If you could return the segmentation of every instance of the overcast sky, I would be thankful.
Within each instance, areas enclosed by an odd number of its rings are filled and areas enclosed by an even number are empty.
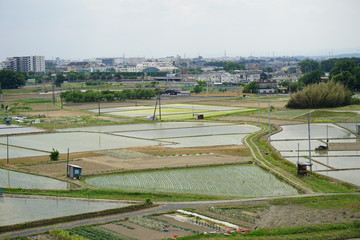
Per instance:
[[[255,56],[327,55],[331,51],[335,54],[350,52],[360,52],[360,0],[0,0],[0,60],[5,60],[6,56],[44,55],[46,59],[62,58],[79,59],[95,57],[162,57],[179,55],[189,57],[217,57],[228,56]]]

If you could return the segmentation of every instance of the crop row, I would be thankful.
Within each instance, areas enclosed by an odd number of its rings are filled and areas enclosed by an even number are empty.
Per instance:
[[[129,190],[146,191],[180,192],[181,193],[195,193],[209,195],[222,195],[247,197],[268,196],[288,195],[298,193],[295,189],[277,179],[271,174],[254,165],[242,165],[240,166],[228,166],[201,168],[154,171],[149,172],[131,173],[94,177],[86,179],[87,183],[98,187]]]
[[[112,234],[108,232],[94,227],[82,226],[83,227],[78,227],[67,230],[72,234],[75,234],[89,239],[104,240],[119,240],[119,238],[113,234]]]

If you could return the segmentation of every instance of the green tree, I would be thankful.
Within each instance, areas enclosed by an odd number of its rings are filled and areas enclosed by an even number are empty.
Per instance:
[[[312,71],[319,70],[320,70],[320,63],[314,60],[307,59],[302,61],[298,64],[300,66],[302,74],[303,73],[308,73]]]
[[[346,86],[351,90],[353,90],[355,87],[356,81],[356,77],[353,75],[348,71],[342,71],[342,72],[334,76],[333,76],[332,80],[334,80],[336,82],[340,82]]]
[[[60,87],[61,87],[61,85],[65,80],[65,78],[63,74],[59,73],[60,74],[56,74],[55,85],[55,86]]]
[[[353,75],[354,75],[356,80],[355,83],[355,88],[357,91],[360,90],[360,65],[359,67],[355,67],[353,70]]]
[[[14,71],[8,70],[0,70],[0,79],[1,89],[15,89],[25,85],[25,79],[23,75]]]
[[[262,71],[267,72],[274,72],[274,69],[271,67],[266,67],[262,69],[264,70]]]
[[[353,73],[354,67],[355,69],[355,65],[354,61],[348,60],[344,60],[346,61],[337,62],[330,72],[330,79],[336,75],[337,75],[344,71],[349,71],[347,72]]]
[[[228,62],[224,65],[223,69],[228,72],[232,72],[236,70],[245,70],[245,66],[241,64],[233,62]]]
[[[322,81],[321,78],[321,77],[325,76],[325,73],[323,71],[319,70],[314,70],[316,71],[311,71],[311,72],[306,74],[298,80],[301,82],[306,85],[318,83]]]
[[[202,92],[204,89],[202,86],[198,85],[196,85],[193,89],[192,91],[197,94]]]
[[[207,82],[202,80],[198,80],[200,81],[196,81],[198,82],[196,83],[202,87],[206,87],[207,86]]]
[[[242,92],[245,93],[258,93],[258,86],[256,82],[254,81],[252,82],[251,82],[245,85]]]

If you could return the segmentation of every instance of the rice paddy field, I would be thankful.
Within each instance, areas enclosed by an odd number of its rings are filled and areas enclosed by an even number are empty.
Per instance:
[[[100,109],[101,113],[118,116],[133,117],[138,117],[145,118],[149,116],[153,116],[154,112],[158,118],[161,110],[161,120],[179,120],[194,119],[198,114],[202,114],[206,117],[213,117],[218,115],[235,113],[244,112],[249,112],[257,110],[255,109],[250,109],[235,107],[226,107],[206,105],[188,104],[168,104],[166,105],[161,105],[161,109],[157,108],[155,113],[154,106],[142,106],[128,107],[110,108]],[[98,112],[98,108],[93,110],[89,110],[92,112]]]
[[[285,183],[279,180],[273,175],[254,165],[232,165],[228,166],[169,170],[116,174],[93,177],[90,177],[85,180],[86,183],[100,188],[121,189],[125,190],[144,191],[175,192],[180,193],[191,193],[209,195],[248,197],[277,196],[298,194],[297,190]]]
[[[50,178],[29,174],[13,171],[2,169],[0,169],[0,188],[13,188],[34,189],[61,190],[70,189],[70,184],[66,182]]]
[[[313,165],[313,171],[323,175],[331,177],[360,186],[360,149],[349,149],[349,145],[358,143],[357,137],[354,133],[356,128],[357,123],[341,123],[339,124],[325,123],[310,124],[310,129],[311,161]],[[295,164],[298,162],[309,162],[309,157],[308,124],[300,124],[298,125],[290,125],[282,126],[282,131],[271,136],[271,144],[285,159]],[[330,151],[314,151],[317,146],[327,144],[327,138],[329,141]],[[338,146],[335,151],[330,148]],[[354,145],[355,148],[358,146]]]
[[[26,222],[59,217],[99,211],[107,209],[118,208],[129,206],[131,204],[116,202],[92,201],[88,201],[69,199],[57,199],[33,198],[1,197],[0,202],[1,206],[0,211],[0,226],[4,226]]]
[[[65,154],[69,148],[70,153],[79,152],[98,151],[112,149],[145,146],[164,146],[177,148],[182,147],[186,147],[226,145],[242,145],[242,138],[260,129],[256,126],[248,124],[218,123],[202,122],[150,122],[152,123],[88,127],[77,128],[59,129],[54,133],[44,133],[4,136],[0,137],[0,158],[4,162],[8,155],[8,159],[49,155],[53,148],[64,154]]]

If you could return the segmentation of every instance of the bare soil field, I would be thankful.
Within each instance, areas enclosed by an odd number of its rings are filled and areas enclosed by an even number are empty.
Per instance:
[[[360,143],[329,143],[329,150],[334,151],[356,151],[360,150]]]
[[[308,207],[302,206],[292,206],[271,206],[269,210],[262,216],[260,221],[256,228],[266,228],[287,227],[304,226],[308,226],[316,224],[327,223],[333,223],[350,222],[360,218],[360,212],[358,211],[356,212],[351,209],[316,209]]]
[[[102,156],[84,157],[77,161],[71,162],[82,167],[84,176],[88,175],[101,174],[113,172],[136,171],[156,169],[190,167],[211,165],[232,164],[238,163],[238,164],[250,162],[251,158],[247,157],[241,157],[217,154],[208,154],[204,155],[176,156],[159,157],[153,156],[146,158],[137,158],[133,159],[116,157],[103,155]],[[27,171],[58,177],[63,177],[66,173],[66,162],[61,163],[47,164],[42,164],[30,166],[23,166],[21,168]]]

